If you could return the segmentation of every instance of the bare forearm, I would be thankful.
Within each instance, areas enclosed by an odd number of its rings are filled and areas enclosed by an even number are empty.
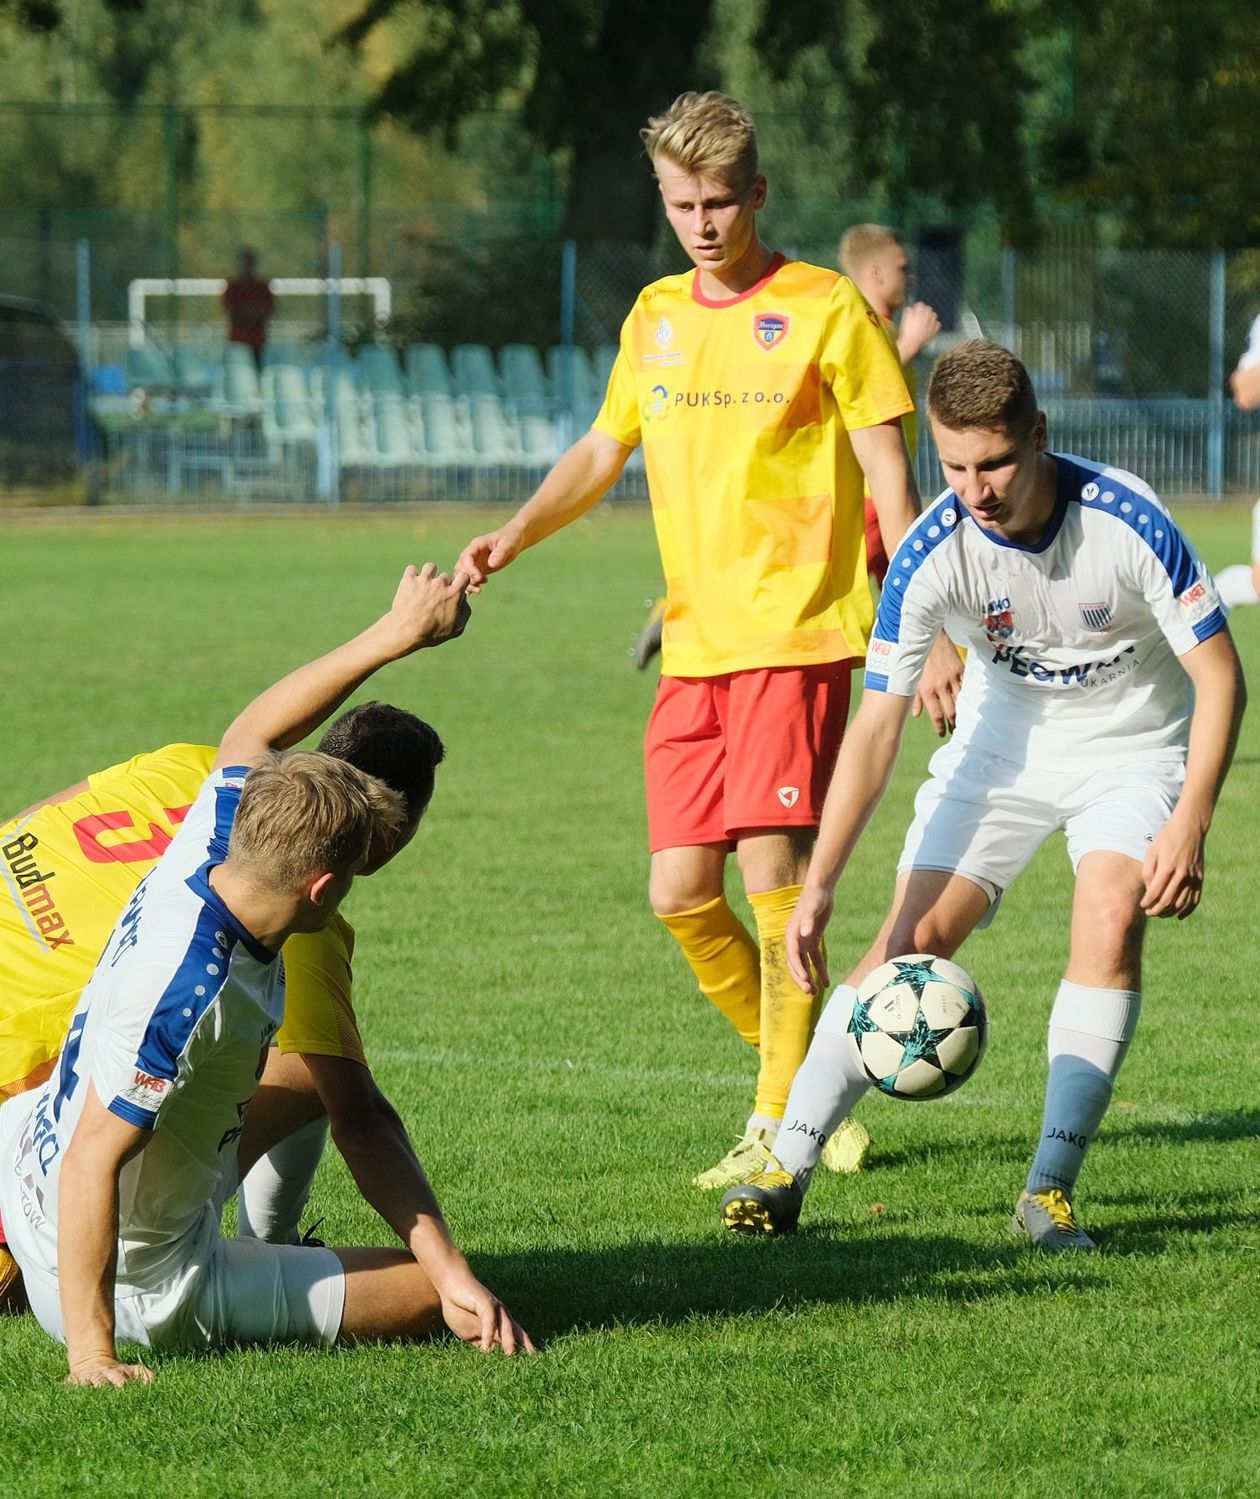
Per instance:
[[[864,718],[860,710],[844,737],[823,808],[818,837],[806,877],[806,883],[833,891],[862,833],[887,789],[897,759],[907,704],[903,700],[894,705],[898,711]]]
[[[72,1374],[91,1363],[116,1360],[114,1296],[118,1233],[118,1181],[116,1171],[94,1169],[77,1156],[72,1145],[62,1166],[59,1193],[62,1209],[58,1230],[58,1280],[69,1367]]]
[[[1178,805],[1178,814],[1192,818],[1201,831],[1206,832],[1211,822],[1223,783],[1234,754],[1246,705],[1246,685],[1236,658],[1220,668],[1214,690],[1205,690],[1206,684],[1196,683],[1196,701],[1191,723],[1186,775]]]
[[[350,641],[289,674],[255,699],[228,731],[229,736],[244,730],[261,742],[275,749],[286,749],[299,742],[322,723],[375,671],[399,656],[399,644],[386,619],[380,619]]]
[[[515,515],[510,525],[519,530],[523,547],[532,546],[569,524],[594,506],[616,482],[624,465],[624,455],[618,461],[598,449],[584,438],[563,454],[546,476],[536,492]]]
[[[879,521],[881,536],[887,555],[891,557],[900,541],[919,513],[919,497],[899,421],[850,433],[855,453],[864,471],[873,504]]]
[[[436,1282],[443,1266],[462,1257],[449,1232],[435,1196],[400,1119],[387,1105],[385,1110],[378,1110],[371,1121],[350,1129],[333,1124],[333,1138],[364,1199],[380,1214]]]

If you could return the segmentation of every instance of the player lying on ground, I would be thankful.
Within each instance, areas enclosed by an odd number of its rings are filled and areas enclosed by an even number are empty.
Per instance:
[[[694,1184],[712,1190],[746,1179],[764,1165],[816,1018],[815,999],[796,990],[785,965],[785,933],[812,847],[826,783],[848,715],[851,663],[863,655],[872,613],[863,542],[863,473],[891,545],[917,514],[917,501],[899,420],[912,407],[896,355],[877,318],[845,276],[773,253],[759,238],[758,216],[767,198],[752,119],[736,101],[712,93],[684,95],[642,132],[670,224],[694,269],[647,286],[626,319],[605,402],[591,430],[562,457],[529,501],[502,528],[469,541],[457,563],[475,587],[594,506],[616,481],[635,447],[642,443],[668,595],[664,621],[662,679],[645,744],[651,907],[678,944],[702,991],[761,1057],[753,1111],[735,1148]],[[951,719],[959,661],[947,642],[926,696],[941,725]],[[758,927],[755,940],[725,901],[723,871],[734,852]]]
[[[28,1090],[49,1077],[78,998],[122,909],[186,815],[216,756],[213,746],[175,744],[133,758],[27,810],[0,828],[0,867],[10,899],[0,898],[0,1097]],[[428,1190],[404,1126],[372,1076],[359,1032],[352,991],[353,928],[339,910],[321,931],[295,934],[285,945],[286,1012],[249,1111],[238,1154],[243,1176],[238,1207],[238,1234],[279,1243],[298,1242],[300,1218],[330,1129],[362,1194],[407,1244],[424,1213]],[[376,837],[362,876],[377,872],[411,841],[430,802],[443,745],[432,727],[403,709],[367,702],[338,717],[319,741],[318,749],[372,774],[403,796],[407,818],[399,833]]]
[[[431,1191],[413,1235],[414,1250],[316,1248],[220,1238],[217,1207],[225,1180],[231,1180],[243,1119],[283,1013],[282,945],[291,935],[325,927],[378,839],[397,838],[407,819],[403,799],[369,774],[319,752],[275,755],[313,730],[377,667],[463,630],[465,579],[452,579],[408,568],[388,614],[348,644],[292,674],[255,701],[228,729],[208,780],[155,870],[134,892],[85,990],[51,1080],[0,1107],[0,1213],[40,1325],[67,1344],[72,1383],[119,1384],[151,1373],[117,1358],[116,1337],[164,1348],[268,1340],[342,1341],[429,1336],[445,1323],[463,1339],[510,1353],[530,1341],[473,1274],[451,1239]]]
[[[749,1233],[790,1231],[827,1137],[870,1085],[850,1055],[845,1034],[857,983],[888,957],[917,951],[951,957],[1051,833],[1063,829],[1076,876],[1068,967],[1049,1016],[1049,1077],[1040,1139],[1013,1224],[1041,1249],[1093,1249],[1075,1219],[1070,1197],[1136,1027],[1141,999],[1141,951],[1148,916],[1189,916],[1200,900],[1205,841],[1246,702],[1242,673],[1211,578],[1162,504],[1141,480],[1118,469],[1046,452],[1046,427],[1024,367],[1006,349],[975,340],[945,355],[932,374],[927,406],[949,490],[920,518],[892,559],[867,662],[866,690],[839,756],[810,870],[787,933],[789,964],[801,988],[812,993],[829,982],[821,943],[839,877],[891,777],[912,695],[929,646],[942,626],[969,648],[955,736],[933,759],[902,854],[891,909],[871,949],[833,994],[794,1086],[767,1172],[725,1196],[726,1226]]]

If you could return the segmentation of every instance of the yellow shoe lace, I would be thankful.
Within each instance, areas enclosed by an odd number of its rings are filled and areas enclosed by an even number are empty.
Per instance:
[[[1081,1231],[1075,1219],[1071,1203],[1063,1191],[1057,1188],[1048,1188],[1030,1194],[1045,1210],[1058,1231],[1069,1234],[1079,1234]]]

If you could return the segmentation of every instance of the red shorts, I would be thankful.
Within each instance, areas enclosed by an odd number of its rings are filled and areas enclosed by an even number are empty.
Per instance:
[[[877,514],[872,500],[868,495],[864,501],[865,511],[865,533],[868,571],[875,579],[876,583],[882,587],[890,563],[884,547]]]
[[[754,669],[704,678],[662,677],[645,736],[645,767],[650,846],[653,853],[666,848],[733,842],[740,834],[789,827],[816,827],[849,714],[851,661],[804,667]]]

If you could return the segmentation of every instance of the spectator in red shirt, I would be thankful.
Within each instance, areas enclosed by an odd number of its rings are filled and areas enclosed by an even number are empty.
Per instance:
[[[261,369],[262,353],[266,343],[268,321],[274,311],[276,300],[267,281],[256,275],[256,253],[251,247],[242,247],[238,254],[238,273],[228,281],[221,300],[229,321],[228,342],[246,345],[253,353],[256,362]]]

